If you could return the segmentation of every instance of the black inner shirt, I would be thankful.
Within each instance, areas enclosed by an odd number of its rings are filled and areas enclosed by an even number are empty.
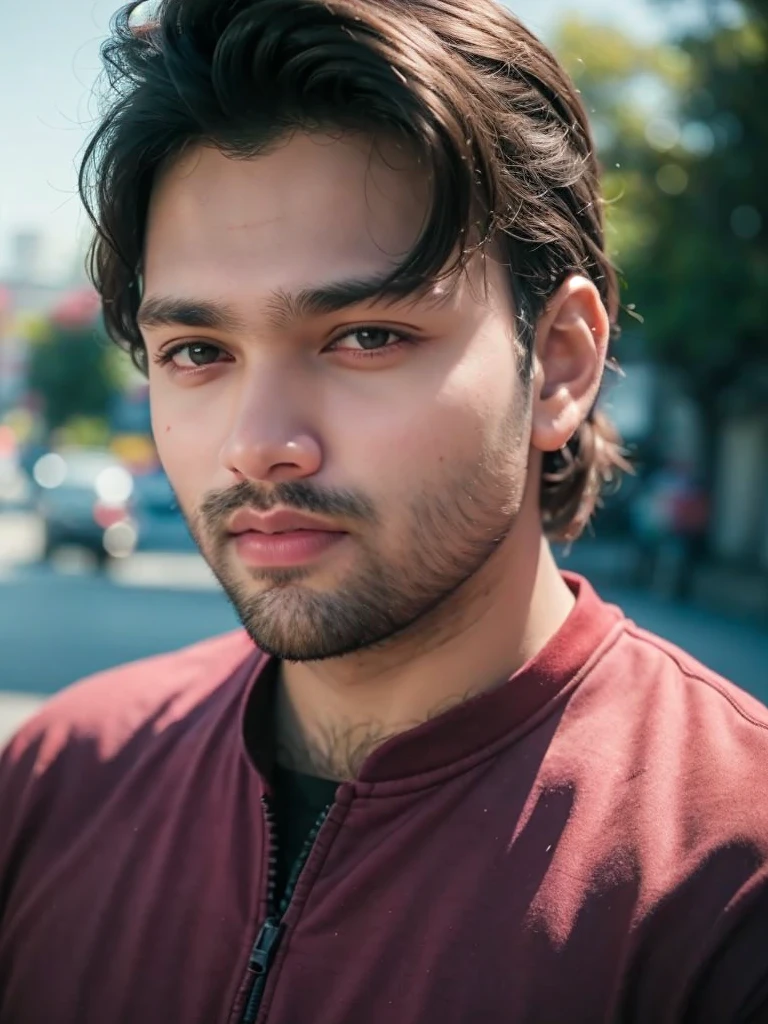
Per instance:
[[[259,687],[254,689],[245,714],[244,739],[254,765],[259,766],[270,777],[273,793],[272,805],[275,822],[275,836],[277,851],[275,900],[278,905],[282,898],[294,864],[302,852],[305,843],[323,811],[334,802],[339,782],[290,770],[277,764],[269,755],[274,752],[276,730],[275,704],[280,664],[276,659],[266,667]]]
[[[277,903],[282,898],[294,864],[301,853],[310,833],[324,810],[334,802],[338,782],[293,771],[275,764],[273,770],[274,808],[278,856],[277,860],[276,897]]]

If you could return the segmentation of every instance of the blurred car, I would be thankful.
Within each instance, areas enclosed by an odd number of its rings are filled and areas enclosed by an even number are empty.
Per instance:
[[[33,476],[39,488],[37,507],[44,524],[44,557],[48,559],[63,546],[78,546],[91,552],[100,566],[106,565],[111,558],[125,557],[137,550],[189,551],[195,548],[167,477],[161,469],[146,473],[132,473],[112,451],[81,448],[48,453],[36,461]]]
[[[114,538],[127,531],[126,544],[130,539],[130,501],[134,488],[133,477],[112,453],[99,449],[77,448],[45,453],[34,465],[33,478],[39,490],[36,505],[44,526],[44,557],[48,560],[60,547],[74,545],[91,551],[99,565],[105,565],[111,556],[120,553],[119,544],[110,543]]]
[[[134,488],[130,503],[130,515],[135,534],[135,549],[142,551],[158,550],[171,551],[195,551],[196,547],[178,507],[175,496],[167,476],[160,468],[152,472],[134,475]]]

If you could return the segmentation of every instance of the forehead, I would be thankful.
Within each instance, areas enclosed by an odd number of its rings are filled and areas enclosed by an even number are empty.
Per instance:
[[[147,290],[169,292],[194,288],[210,293],[242,286],[268,290],[313,282],[324,277],[368,276],[397,263],[416,241],[425,218],[429,197],[429,184],[413,153],[394,141],[351,136],[336,137],[296,134],[261,156],[233,158],[212,147],[199,147],[189,150],[165,171],[154,189],[148,218],[144,273]]]

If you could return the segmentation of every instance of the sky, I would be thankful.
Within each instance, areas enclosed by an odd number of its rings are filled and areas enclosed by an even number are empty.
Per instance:
[[[73,253],[88,231],[75,191],[77,158],[98,115],[93,90],[99,67],[99,44],[107,33],[109,22],[119,0],[0,0],[3,11],[3,30],[0,34],[0,272],[9,264],[9,239],[15,231],[27,229],[41,230],[45,238],[46,272],[53,277],[72,264]],[[559,17],[578,6],[580,15],[606,21],[618,21],[635,36],[658,37],[664,29],[657,9],[647,0],[509,0],[508,4],[523,21],[545,38]]]

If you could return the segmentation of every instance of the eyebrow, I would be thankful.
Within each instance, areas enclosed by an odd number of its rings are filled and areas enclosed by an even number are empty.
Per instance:
[[[265,304],[265,314],[270,326],[276,329],[285,329],[294,322],[313,317],[332,314],[363,303],[378,300],[394,302],[410,296],[416,299],[428,292],[432,281],[421,287],[393,286],[388,273],[365,278],[353,278],[290,293],[278,288],[270,295]],[[137,315],[137,321],[141,327],[157,327],[178,326],[213,329],[233,333],[245,329],[245,323],[228,304],[219,301],[152,296],[143,300]]]

